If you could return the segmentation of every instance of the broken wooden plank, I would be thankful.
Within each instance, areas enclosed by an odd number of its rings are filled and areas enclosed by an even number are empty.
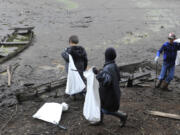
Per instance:
[[[63,78],[60,80],[54,81],[47,83],[43,84],[33,87],[28,88],[22,92],[16,93],[16,96],[19,103],[26,101],[35,99],[41,95],[45,93],[49,92],[53,90],[57,90],[55,89],[65,86],[67,79],[68,78]]]
[[[146,77],[151,77],[151,73],[144,73],[146,74],[139,75],[131,79],[134,80],[140,79]],[[120,81],[120,83],[127,83],[128,82],[128,78],[127,80]]]
[[[23,45],[29,44],[29,41],[25,41],[21,42],[0,42],[0,45],[8,45],[12,46]]]
[[[22,34],[26,34],[30,31],[26,30],[20,30],[22,31],[17,31],[17,34],[24,35]]]
[[[140,67],[144,67],[148,62],[149,64],[149,61],[140,61],[142,62],[137,62],[124,65],[118,66],[118,67],[120,71],[120,72],[124,72],[133,73],[139,69]]]
[[[9,29],[12,30],[17,30],[15,31],[20,30],[31,30],[35,28],[36,27],[33,26],[29,27],[14,27]]]
[[[145,82],[140,82],[135,84],[134,85],[134,86],[143,87],[151,87],[151,85],[145,84],[141,84]]]
[[[141,75],[140,75],[133,78],[132,80],[135,80],[140,79],[146,77],[151,77],[151,73],[146,73]]]
[[[148,113],[152,115],[157,116],[168,118],[179,120],[180,120],[180,115],[175,114],[167,113],[156,111],[148,111]]]

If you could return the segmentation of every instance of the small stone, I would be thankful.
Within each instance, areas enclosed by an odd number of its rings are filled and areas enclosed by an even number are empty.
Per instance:
[[[165,27],[163,26],[159,27],[162,29]]]

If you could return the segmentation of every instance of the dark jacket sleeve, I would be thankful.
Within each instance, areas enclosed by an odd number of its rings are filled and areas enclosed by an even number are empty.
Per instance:
[[[65,48],[63,52],[62,51],[61,55],[66,62],[69,62],[69,58],[70,50],[69,48]]]
[[[99,82],[102,83],[102,86],[107,86],[111,85],[112,81],[112,76],[106,71],[102,71],[98,74],[97,75],[96,77]]]
[[[84,70],[88,69],[87,68],[88,63],[87,54],[84,48],[85,53],[84,62]]]

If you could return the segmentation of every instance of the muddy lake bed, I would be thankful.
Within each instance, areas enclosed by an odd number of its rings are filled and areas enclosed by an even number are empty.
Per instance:
[[[120,65],[146,60],[153,61],[157,51],[167,39],[168,32],[175,32],[178,38],[180,34],[179,28],[180,24],[179,16],[180,8],[179,9],[180,1],[174,0],[170,1],[164,0],[116,0],[110,1],[104,0],[92,1],[84,0],[20,0],[0,0],[0,12],[1,16],[0,23],[0,39],[5,35],[10,33],[9,28],[19,26],[35,26],[34,32],[35,36],[34,40],[31,46],[17,56],[5,63],[1,64],[1,69],[5,69],[9,65],[19,64],[13,75],[11,88],[7,86],[7,72],[2,72],[0,75],[0,135],[7,135],[76,135],[80,134],[85,135],[160,135],[180,135],[180,121],[170,119],[151,116],[146,113],[149,110],[161,111],[180,115],[180,90],[179,79],[174,79],[170,87],[174,92],[165,92],[154,89],[154,83],[150,82],[147,87],[122,88],[122,97],[120,110],[127,112],[129,116],[126,128],[120,128],[118,125],[119,121],[111,116],[105,117],[104,124],[96,127],[90,125],[84,118],[82,113],[84,100],[73,101],[64,95],[64,87],[59,88],[60,94],[58,97],[54,97],[54,92],[44,95],[39,99],[28,101],[18,104],[15,96],[15,92],[21,89],[28,84],[38,85],[52,81],[57,80],[66,75],[64,68],[64,62],[60,55],[63,49],[68,46],[68,40],[69,36],[75,34],[79,36],[80,41],[80,45],[84,46],[87,52],[89,61],[87,65],[92,66],[102,67],[104,63],[104,52],[107,47],[114,47],[118,54],[116,62]],[[60,103],[66,101],[70,106],[70,110],[64,114],[60,124],[67,127],[67,131],[62,130],[55,126],[44,122],[33,119],[32,116],[45,102],[56,102]],[[180,67],[176,66],[176,76],[180,78]]]

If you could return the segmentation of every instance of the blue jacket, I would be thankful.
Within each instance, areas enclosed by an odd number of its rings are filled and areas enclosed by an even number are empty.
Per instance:
[[[164,54],[163,59],[163,61],[171,65],[175,65],[176,55],[177,57],[177,51],[180,50],[180,44],[175,42],[172,44],[168,43],[170,42],[165,42],[160,49],[159,51],[158,49],[157,56],[160,57],[160,55],[163,51]]]

